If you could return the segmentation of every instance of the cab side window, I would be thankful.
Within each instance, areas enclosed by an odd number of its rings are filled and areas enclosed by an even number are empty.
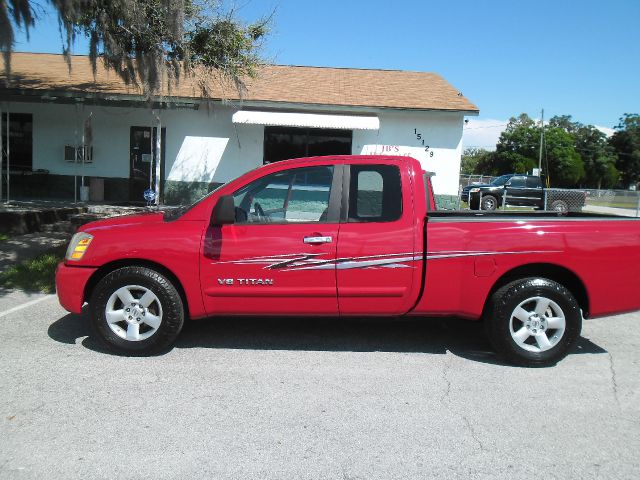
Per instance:
[[[236,224],[250,223],[254,224],[277,223],[326,222],[333,175],[333,166],[322,166],[294,169],[275,173],[259,179],[241,188],[233,194],[236,211]]]
[[[509,187],[514,188],[525,188],[526,184],[525,183],[525,178],[520,176],[520,177],[515,176],[517,177],[512,177],[510,181],[509,182]]]
[[[399,219],[402,214],[402,193],[399,167],[392,165],[350,165],[350,184],[348,222],[391,222]]]
[[[541,181],[540,177],[534,176],[529,176],[531,177],[527,177],[526,182],[527,188],[541,188]]]

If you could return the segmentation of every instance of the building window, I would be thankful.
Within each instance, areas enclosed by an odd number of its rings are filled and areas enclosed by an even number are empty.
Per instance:
[[[287,159],[312,156],[337,155],[350,155],[352,151],[352,130],[321,129],[288,127],[271,127],[267,126],[264,130],[264,160],[265,164]]]
[[[13,113],[9,113],[9,143],[7,143],[7,113],[3,111],[1,124],[2,134],[2,151],[3,169],[7,169],[7,158],[6,153],[8,144],[10,153],[9,160],[11,170],[32,170],[33,165],[32,150],[33,152],[32,141],[33,123],[32,114]]]

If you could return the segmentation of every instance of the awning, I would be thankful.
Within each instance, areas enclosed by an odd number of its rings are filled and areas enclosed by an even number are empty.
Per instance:
[[[234,124],[250,124],[276,126],[309,127],[314,128],[344,129],[351,130],[379,130],[379,118],[374,116],[335,115],[325,114],[294,113],[241,110],[233,114],[232,120]]]

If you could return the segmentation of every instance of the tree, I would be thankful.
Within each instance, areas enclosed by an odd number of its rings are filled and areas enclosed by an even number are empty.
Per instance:
[[[576,131],[575,138],[576,149],[583,159],[585,171],[585,184],[590,187],[601,188],[610,188],[615,187],[619,180],[619,172],[615,166],[616,158],[614,150],[609,143],[606,135],[596,128],[591,125],[582,126]]]
[[[15,39],[13,25],[14,24],[19,28],[24,28],[28,36],[30,26],[31,28],[34,24],[34,12],[29,0],[0,0],[0,50],[3,54],[6,75],[10,75],[10,60],[11,50],[14,44]]]
[[[620,121],[617,131],[611,139],[592,125],[585,125],[572,119],[571,115],[553,116],[545,127],[542,155],[542,169],[552,186],[565,187],[586,186],[596,188],[610,188],[618,184],[621,173],[627,185],[640,181],[640,116],[626,114]],[[477,151],[465,152],[463,159],[463,168],[472,167],[476,173],[499,175],[507,173],[525,173],[531,171],[539,165],[541,127],[525,113],[517,117],[512,117],[499,139],[495,152],[487,152],[482,155]]]
[[[547,177],[550,184],[556,187],[564,187],[569,188],[577,186],[585,176],[584,163],[580,155],[575,148],[575,137],[560,127],[550,127],[545,129],[544,139],[543,164],[543,170]]]
[[[619,174],[615,166],[616,157],[609,143],[605,134],[592,125],[584,125],[579,122],[573,121],[570,115],[552,117],[549,122],[549,126],[553,128],[559,128],[572,136],[575,150],[580,156],[584,165],[584,186],[601,189],[603,187],[609,188],[617,185]],[[575,166],[578,170],[580,166]]]
[[[257,68],[262,62],[259,55],[261,44],[268,32],[271,16],[246,26],[236,19],[233,11],[224,11],[221,2],[214,0],[95,0],[49,0],[59,16],[61,29],[65,36],[63,50],[71,68],[70,46],[78,35],[88,36],[90,45],[89,56],[95,73],[98,60],[102,60],[106,68],[114,70],[126,83],[138,86],[148,98],[160,92],[165,83],[170,89],[185,74],[193,78],[203,96],[209,97],[212,84],[231,84],[242,94],[246,79],[257,76]],[[6,77],[10,74],[10,55],[14,40],[13,25],[26,30],[37,25],[33,0],[0,0],[0,47],[4,51]]]
[[[493,152],[491,152],[481,148],[468,148],[464,150],[461,159],[461,174],[467,175],[480,174],[484,173],[482,169],[486,165],[491,163]]]
[[[570,115],[561,117],[554,117],[554,121],[545,127],[544,134],[542,169],[554,186],[572,187],[577,185],[585,176],[584,164],[580,155],[575,148],[575,136],[570,132],[577,128],[571,121]],[[511,118],[496,147],[495,161],[491,173],[497,175],[508,173],[527,173],[538,167],[540,159],[541,138],[541,127],[524,112],[518,117]]]
[[[526,113],[522,113],[519,117],[512,117],[509,122],[506,128],[502,133],[496,146],[493,168],[490,173],[493,175],[499,175],[507,173],[525,173],[538,166],[538,157],[540,138],[540,129],[535,123]]]
[[[625,113],[620,119],[619,125],[615,127],[616,131],[610,139],[610,143],[614,150],[617,157],[616,167],[620,171],[622,182],[625,187],[629,187],[640,182],[640,115],[636,114],[629,114]]]

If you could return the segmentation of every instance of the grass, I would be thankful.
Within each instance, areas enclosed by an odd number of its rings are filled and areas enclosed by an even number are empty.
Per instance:
[[[504,210],[505,211],[512,211],[516,212],[521,211],[534,211],[536,210],[532,207],[525,207],[511,206],[507,206],[503,209],[501,205],[500,206],[497,210],[500,211]],[[461,201],[459,210],[469,210],[469,205],[465,202]]]
[[[620,201],[615,200],[611,201],[607,201],[606,199],[599,200],[593,199],[587,199],[587,205],[601,206],[615,208],[635,209],[638,207],[638,203],[634,198],[628,201],[624,200]]]
[[[6,241],[9,238],[8,235],[0,233],[0,242]]]
[[[55,290],[55,271],[58,263],[63,260],[66,250],[66,244],[52,249],[34,258],[17,265],[7,268],[4,272],[0,273],[0,287],[10,289],[20,289],[25,291],[34,292],[53,293]]]

